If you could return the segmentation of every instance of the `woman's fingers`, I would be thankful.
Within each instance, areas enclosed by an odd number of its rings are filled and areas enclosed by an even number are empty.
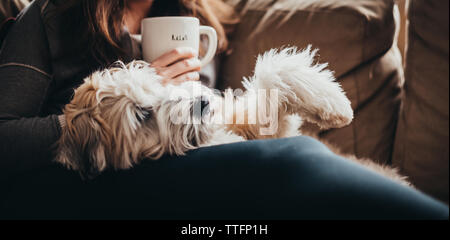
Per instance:
[[[179,61],[184,59],[195,58],[197,57],[197,54],[193,48],[187,47],[181,47],[173,50],[163,55],[151,63],[151,66],[156,68],[161,67],[166,67],[171,65]]]
[[[186,59],[178,62],[168,67],[167,67],[160,69],[158,73],[162,76],[168,78],[174,78],[180,75],[191,72],[196,72],[200,71],[201,67],[201,61],[196,58],[189,58],[191,59]]]
[[[196,81],[200,79],[199,72],[201,68],[201,64],[200,60],[198,60],[196,51],[194,49],[187,47],[181,47],[173,50],[167,53],[160,57],[156,60],[152,62],[151,66],[155,68],[158,74],[164,77],[163,84],[171,83],[174,84],[179,84],[186,81]]]
[[[174,85],[180,84],[187,81],[196,81],[200,80],[200,76],[199,72],[190,72],[183,74],[176,77],[177,78],[167,79],[163,80],[163,84],[166,84],[170,82],[172,84],[176,84]]]

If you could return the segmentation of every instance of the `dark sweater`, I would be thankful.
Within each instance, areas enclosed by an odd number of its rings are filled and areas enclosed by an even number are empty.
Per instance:
[[[88,52],[88,43],[81,40],[81,29],[68,23],[76,23],[81,17],[81,12],[75,9],[55,17],[47,18],[48,13],[55,8],[54,4],[47,0],[36,0],[19,15],[16,22],[11,28],[3,43],[0,52],[0,103],[0,176],[3,177],[50,164],[55,143],[60,135],[60,127],[57,116],[61,114],[63,108],[70,100],[76,87],[80,85],[85,77],[102,66]],[[130,49],[131,44],[129,34],[124,37],[122,47]]]

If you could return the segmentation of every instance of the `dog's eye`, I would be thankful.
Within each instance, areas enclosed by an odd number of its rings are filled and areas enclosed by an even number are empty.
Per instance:
[[[151,115],[152,115],[152,111],[151,109],[147,109],[138,107],[138,110],[136,114],[136,118],[140,121],[144,121],[150,119]]]
[[[142,112],[144,119],[146,119],[150,118],[151,114],[151,110],[143,110]]]

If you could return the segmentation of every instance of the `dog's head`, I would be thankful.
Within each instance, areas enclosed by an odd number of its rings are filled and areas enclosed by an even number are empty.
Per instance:
[[[212,125],[202,124],[201,117],[208,113],[209,101],[213,91],[197,82],[186,82],[179,85],[162,85],[160,76],[147,63],[140,61],[135,61],[126,66],[119,62],[116,67],[97,72],[86,78],[84,84],[77,88],[72,101],[65,108],[66,125],[62,131],[62,135],[59,141],[56,160],[70,168],[78,171],[85,177],[92,177],[109,167],[116,169],[127,169],[141,159],[146,158],[159,159],[164,153],[182,155],[188,150],[193,149],[206,142],[211,135]]]

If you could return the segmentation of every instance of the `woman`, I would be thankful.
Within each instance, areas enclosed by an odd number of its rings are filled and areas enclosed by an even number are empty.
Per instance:
[[[0,101],[4,103],[0,108],[0,153],[1,157],[0,168],[10,173],[14,170],[34,169],[38,166],[49,164],[52,154],[52,148],[60,133],[60,128],[64,125],[63,108],[70,100],[74,89],[82,83],[82,79],[97,69],[104,68],[118,60],[128,62],[141,57],[139,44],[130,35],[139,34],[141,20],[147,17],[173,15],[185,15],[198,17],[202,24],[212,26],[217,30],[219,41],[219,52],[226,50],[228,45],[225,27],[237,21],[232,8],[219,0],[155,0],[121,0],[117,1],[103,0],[94,1],[88,0],[37,0],[18,17],[17,21],[6,37],[0,56]],[[151,63],[166,80],[177,84],[184,81],[196,81],[200,79],[200,63],[194,50],[189,48],[178,48],[168,53]]]
[[[227,41],[223,24],[235,22],[232,10],[219,0],[73,0],[69,1],[51,0],[36,0],[18,18],[5,39],[0,52],[0,184],[9,184],[7,189],[0,188],[0,218],[100,218],[111,217],[167,219],[232,219],[367,218],[448,218],[448,208],[417,192],[397,185],[379,176],[330,153],[323,145],[312,139],[304,137],[277,140],[255,141],[197,149],[182,157],[166,156],[158,161],[143,161],[138,167],[122,172],[105,172],[93,181],[86,184],[74,173],[52,165],[52,147],[59,137],[64,121],[61,110],[70,100],[74,89],[93,71],[120,59],[127,62],[139,55],[139,49],[129,35],[139,33],[139,22],[144,17],[166,15],[191,15],[200,18],[202,24],[214,26],[218,33],[220,50],[227,49]],[[189,49],[180,49],[168,53],[151,63],[166,80],[174,83],[199,79],[199,65],[194,52]]]

